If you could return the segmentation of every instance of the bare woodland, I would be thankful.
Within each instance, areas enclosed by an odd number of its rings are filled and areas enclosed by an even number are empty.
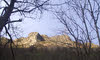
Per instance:
[[[65,28],[64,33],[70,36],[71,36],[72,40],[74,40],[76,43],[76,49],[79,57],[80,55],[80,50],[81,50],[78,44],[79,42],[83,44],[83,48],[85,51],[86,57],[89,57],[91,53],[91,45],[93,42],[94,41],[98,41],[100,47],[100,0],[63,0],[63,3],[58,3],[54,4],[50,3],[50,0],[0,0],[0,2],[6,3],[5,4],[5,6],[0,6],[1,13],[0,14],[0,33],[4,30],[9,37],[10,38],[8,44],[10,41],[11,45],[11,49],[13,56],[14,57],[14,55],[12,47],[13,40],[11,35],[9,31],[9,28],[10,30],[12,24],[15,23],[21,22],[24,20],[20,18],[18,19],[20,20],[13,20],[12,21],[11,16],[13,16],[13,14],[17,14],[17,13],[22,16],[26,18],[32,18],[32,16],[27,16],[27,14],[33,14],[38,11],[40,14],[44,11],[52,12],[59,22],[63,25],[64,25]],[[78,59],[81,60],[81,58]],[[12,59],[15,60],[14,58]],[[0,35],[1,37],[1,33]]]

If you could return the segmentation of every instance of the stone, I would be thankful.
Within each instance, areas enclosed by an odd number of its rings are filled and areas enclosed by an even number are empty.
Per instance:
[[[50,37],[49,37],[46,35],[41,35],[37,32],[32,32],[28,34],[28,37],[23,37],[13,40],[16,46],[14,47],[18,46],[16,47],[24,48],[28,48],[32,46],[45,47],[49,48],[62,47],[76,47],[76,42],[71,40],[69,36],[65,34],[63,35],[58,35]],[[7,43],[9,39],[2,37],[0,41],[1,46],[6,44]],[[98,46],[94,44],[93,43],[91,47],[93,48],[96,47],[98,47]],[[78,45],[80,46],[84,46],[79,42]],[[8,43],[8,45],[9,45],[9,44]]]
[[[25,47],[29,47],[33,45],[37,42],[40,41],[44,41],[43,37],[37,32],[32,32],[27,36],[29,37],[24,38],[24,37],[14,40],[16,45],[23,45]]]
[[[46,41],[50,41],[50,37],[49,37],[46,35],[41,35],[44,39]]]
[[[61,44],[65,44],[71,46],[73,46],[74,43],[73,42],[70,38],[69,36],[64,34],[65,35],[59,35],[51,37],[51,40],[57,43]]]

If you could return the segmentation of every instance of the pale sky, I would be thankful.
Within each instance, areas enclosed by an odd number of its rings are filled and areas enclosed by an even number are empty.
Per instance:
[[[19,14],[17,14],[11,17],[12,20],[15,20],[16,18],[16,20],[20,18],[23,18],[25,20],[23,22],[19,23],[15,23],[15,25],[20,27],[20,29],[24,32],[20,32],[23,34],[21,35],[25,37],[28,36],[29,33],[32,32],[37,32],[41,34],[44,34],[49,36],[53,36],[59,34],[58,31],[58,30],[63,28],[63,25],[59,23],[59,22],[52,13],[48,12],[44,12],[44,15],[43,13],[41,18],[37,17],[36,19],[27,19],[29,18],[25,19],[24,18],[26,17],[20,17]],[[60,3],[64,1],[62,0],[63,1],[59,0],[56,0],[54,1],[52,0],[53,3],[57,3],[55,2]],[[34,13],[36,14],[31,15],[35,17],[38,15],[35,15],[39,13]],[[3,4],[0,4],[0,5],[4,6],[4,2]],[[96,43],[98,42],[96,41],[95,41]],[[59,10],[59,9],[58,8],[58,10]],[[13,14],[12,13],[12,15],[13,15]]]
[[[41,34],[45,34],[49,36],[53,36],[58,34],[58,30],[64,26],[58,22],[60,21],[56,20],[56,18],[52,15],[54,14],[50,13],[45,12],[41,18],[37,18],[34,20],[30,19],[26,19],[22,22],[21,23],[17,23],[15,24],[21,26],[21,28],[23,32],[23,36],[27,36],[30,32],[37,32]],[[33,16],[34,16],[34,15],[33,14]],[[17,17],[16,16],[16,18],[17,18]]]
[[[25,17],[19,16],[18,12],[17,14],[11,14],[14,16],[11,16],[11,19],[14,20],[18,20],[20,18],[24,18],[24,21],[20,23],[14,23],[15,25],[20,27],[20,28],[23,32],[23,36],[27,36],[30,32],[39,32],[41,34],[45,34],[49,36],[53,36],[57,34],[58,34],[57,31],[58,30],[62,27],[64,27],[60,24],[59,23],[56,19],[53,14],[49,12],[49,14],[46,10],[46,12],[44,12],[41,18],[36,16],[36,14],[39,15],[37,14],[39,13],[35,13],[32,15],[30,15],[37,18],[35,19],[27,19],[29,18],[25,19]],[[56,4],[63,3],[63,0],[62,1],[58,0],[53,1],[55,0],[53,0],[49,1],[53,4],[58,3]],[[3,1],[1,2],[0,3],[1,7],[5,6],[5,3]],[[0,11],[2,11],[1,9]],[[1,1],[1,0],[0,0],[0,1]]]

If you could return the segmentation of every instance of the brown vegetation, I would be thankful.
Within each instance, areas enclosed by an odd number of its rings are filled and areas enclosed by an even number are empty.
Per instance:
[[[72,41],[67,35],[61,35],[50,37],[49,37],[45,35],[39,35],[40,36],[45,40],[43,41],[38,41],[33,45],[29,46],[29,42],[30,44],[31,42],[26,40],[27,44],[23,45],[24,44],[20,44],[25,42],[23,42],[22,43],[23,39],[25,40],[26,38],[21,38],[14,41],[15,42],[21,42],[17,47],[16,48],[14,44],[13,47],[13,51],[15,56],[15,60],[98,60],[100,59],[100,55],[99,51],[100,53],[100,48],[95,47],[98,45],[91,44],[93,45],[93,46],[91,50],[88,50],[88,47],[85,46],[80,43],[77,43],[79,47],[73,46],[76,45],[76,42]],[[11,51],[9,47],[5,47],[4,49],[4,47],[0,47],[0,60],[13,60]],[[3,44],[7,43],[5,42],[7,38],[2,38],[1,43],[5,43]],[[38,35],[35,36],[32,37],[37,37]],[[36,38],[37,39],[32,39],[34,40],[38,39]],[[47,39],[49,40],[46,40]],[[26,47],[27,46],[29,47]]]

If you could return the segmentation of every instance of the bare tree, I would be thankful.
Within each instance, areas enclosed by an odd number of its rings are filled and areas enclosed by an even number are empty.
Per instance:
[[[10,24],[11,26],[11,23],[17,22],[21,22],[22,20],[20,17],[17,21],[17,19],[12,20],[11,18],[12,16],[15,17],[12,15],[17,14],[23,16],[24,18],[31,17],[33,16],[28,16],[28,14],[34,14],[34,12],[39,11],[41,14],[44,9],[45,11],[45,7],[43,6],[47,5],[47,4],[49,0],[0,0],[0,5],[1,3],[0,8],[0,35],[1,37],[1,33],[3,29],[4,29],[4,30],[9,37],[10,38],[8,42],[9,43],[10,41],[11,51],[13,55],[13,60],[15,60],[14,57],[14,53],[12,49],[12,45],[13,41],[12,37],[9,31],[9,28],[11,28]]]
[[[100,34],[99,30],[100,32],[99,28],[100,26],[99,24],[100,20],[99,18],[100,14],[99,16],[100,10],[100,5],[99,3],[100,1],[98,0],[99,1],[95,0],[91,0],[93,1],[87,0],[69,0],[71,1],[67,1],[65,6],[64,4],[59,11],[56,11],[56,14],[55,14],[59,21],[64,25],[67,30],[67,34],[68,33],[77,40],[82,41],[80,40],[85,41],[87,41],[91,43],[91,41],[95,40],[99,40],[98,41],[100,46],[100,42],[99,42],[100,40]]]
[[[19,15],[25,18],[30,18],[34,17],[32,16],[35,12],[39,11],[41,14],[44,9],[45,11],[45,7],[43,6],[47,5],[47,4],[49,0],[1,0],[0,3],[1,3],[0,10],[0,35],[1,37],[1,33],[4,27],[6,28],[4,29],[8,35],[9,35],[7,32],[7,31],[10,32],[8,31],[11,27],[12,23],[17,22],[21,22],[22,20],[21,18],[17,19],[19,20],[15,19],[13,21],[11,17],[15,17],[16,15],[15,14]],[[27,16],[30,14],[31,14],[31,16]]]
[[[78,46],[77,44],[78,42],[82,42],[84,45],[82,46],[85,46],[84,49],[87,45],[88,48],[89,46],[88,51],[89,53],[91,48],[91,43],[94,41],[98,40],[99,44],[100,47],[100,31],[99,27],[100,29],[100,25],[99,21],[100,23],[100,17],[99,19],[100,15],[100,0],[67,0],[65,5],[61,6],[60,10],[57,10],[55,14],[57,18],[61,23],[62,24],[65,26],[66,32],[68,34],[74,38],[72,39],[76,41],[76,47]],[[87,51],[86,52],[87,54]]]
[[[0,33],[2,31],[3,27],[7,25],[8,24],[15,22],[19,22],[23,21],[20,19],[18,20],[14,19],[16,20],[11,20],[12,13],[13,14],[19,13],[19,14],[24,16],[25,17],[28,15],[26,14],[31,14],[38,10],[42,12],[43,8],[44,10],[44,5],[46,5],[46,4],[49,0],[44,1],[40,0],[11,0],[7,1],[9,0],[5,1],[7,0],[2,0],[1,2],[0,0],[1,3],[5,5],[6,6],[0,6],[0,12],[1,10],[0,19]]]

